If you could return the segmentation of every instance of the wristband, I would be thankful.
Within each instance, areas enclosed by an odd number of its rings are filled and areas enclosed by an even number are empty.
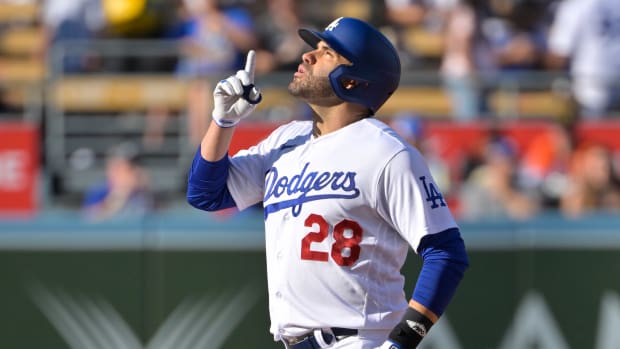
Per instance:
[[[409,306],[400,323],[397,324],[388,336],[388,340],[396,344],[396,347],[402,349],[415,349],[426,335],[434,323],[425,316],[416,310],[410,307]]]
[[[232,120],[219,119],[215,117],[212,117],[213,121],[221,128],[228,128],[236,126],[239,122],[241,120],[237,120],[231,121]]]
[[[399,345],[393,342],[388,339],[388,340],[385,341],[379,349],[402,349]]]

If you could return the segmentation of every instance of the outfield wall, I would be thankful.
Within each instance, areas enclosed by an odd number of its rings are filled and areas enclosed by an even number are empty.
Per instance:
[[[268,323],[263,235],[260,216],[240,216],[228,221],[199,211],[157,215],[147,220],[89,224],[69,214],[44,215],[30,221],[0,222],[0,348],[155,348],[205,348],[212,349],[281,348],[268,333]],[[525,223],[493,222],[461,225],[472,264],[453,303],[427,340],[425,348],[457,349],[578,348],[613,349],[620,340],[620,218],[602,217],[571,221],[549,217]],[[413,253],[403,272],[409,276],[405,291],[410,294],[420,263]]]

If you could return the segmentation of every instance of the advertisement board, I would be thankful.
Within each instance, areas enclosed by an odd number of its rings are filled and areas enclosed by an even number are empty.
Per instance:
[[[38,130],[34,124],[18,122],[4,123],[0,122],[0,216],[15,215],[28,215],[34,213],[37,208],[37,182],[39,167]]]

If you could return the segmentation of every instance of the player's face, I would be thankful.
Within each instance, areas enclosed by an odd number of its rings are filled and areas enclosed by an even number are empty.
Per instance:
[[[330,72],[338,66],[342,64],[350,64],[347,60],[328,46],[325,42],[321,41],[318,44],[316,49],[305,53],[302,57],[302,62],[298,67],[298,69],[288,87],[289,92],[294,96],[302,98],[311,103],[323,105],[328,105],[337,104],[342,102],[335,94],[332,88],[328,77]]]

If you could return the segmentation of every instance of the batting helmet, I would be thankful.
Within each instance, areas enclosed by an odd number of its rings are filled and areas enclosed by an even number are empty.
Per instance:
[[[298,32],[301,38],[311,46],[316,48],[319,41],[324,41],[333,49],[352,63],[351,65],[340,65],[329,74],[330,83],[337,96],[343,100],[363,105],[369,108],[373,115],[379,109],[396,89],[400,80],[401,67],[398,53],[392,44],[381,32],[362,20],[346,17],[340,17],[327,26],[323,32],[316,31],[309,29],[300,29]],[[359,83],[351,89],[344,88],[342,81],[351,79]]]

